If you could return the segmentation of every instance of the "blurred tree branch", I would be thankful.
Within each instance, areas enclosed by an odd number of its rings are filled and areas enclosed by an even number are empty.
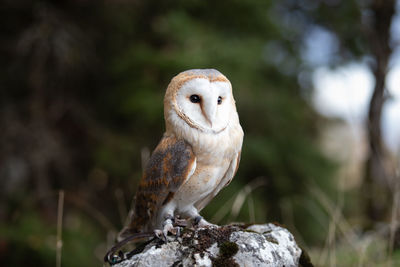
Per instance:
[[[386,163],[387,155],[382,142],[381,123],[382,108],[386,99],[385,89],[385,80],[388,69],[388,65],[392,50],[390,46],[390,30],[392,18],[395,12],[395,0],[374,0],[371,5],[370,10],[371,14],[370,19],[366,21],[365,32],[370,44],[371,53],[374,61],[370,66],[375,79],[375,87],[369,104],[368,119],[366,123],[366,128],[369,145],[369,152],[365,167],[364,194],[366,209],[366,216],[370,223],[383,220],[389,215],[393,195],[391,191],[390,179],[391,175]]]

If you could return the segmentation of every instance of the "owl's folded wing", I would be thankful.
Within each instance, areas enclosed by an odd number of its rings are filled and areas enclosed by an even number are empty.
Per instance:
[[[161,206],[168,203],[172,198],[174,194],[182,184],[184,184],[193,173],[196,165],[196,159],[194,154],[190,145],[183,140],[179,140],[171,136],[164,136],[152,154],[148,162],[136,194],[135,205],[134,211],[132,215],[130,224],[125,228],[131,232],[141,232],[150,222],[157,213]]]

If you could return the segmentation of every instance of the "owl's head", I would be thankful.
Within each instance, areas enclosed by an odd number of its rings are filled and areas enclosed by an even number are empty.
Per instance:
[[[232,88],[228,79],[218,71],[213,69],[194,69],[192,70],[184,71],[173,78],[168,86],[164,100],[164,113],[168,131],[169,122],[176,120],[182,120],[192,128],[205,132],[212,132],[216,133],[225,129],[228,125],[232,116],[232,112],[236,114],[235,102],[232,93]]]

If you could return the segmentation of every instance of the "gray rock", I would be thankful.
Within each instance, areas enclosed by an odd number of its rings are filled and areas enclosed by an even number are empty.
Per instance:
[[[189,229],[184,229],[182,236],[176,239],[172,237],[168,243],[160,244],[160,242],[154,241],[148,244],[141,253],[134,255],[129,259],[112,266],[116,267],[151,266],[161,267],[166,266],[253,266],[297,266],[302,252],[296,243],[291,233],[285,228],[272,224],[264,224],[262,225],[252,225],[247,227],[239,225],[230,225],[213,228]]]

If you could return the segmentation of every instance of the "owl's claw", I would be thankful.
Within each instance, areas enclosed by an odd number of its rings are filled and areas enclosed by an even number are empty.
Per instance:
[[[165,223],[162,231],[164,236],[166,237],[168,234],[169,233],[173,234],[171,235],[176,235],[177,231],[173,225],[171,220],[167,220],[166,223]]]
[[[188,223],[186,219],[180,219],[179,217],[175,217],[174,220],[174,225],[179,227],[183,227],[184,228],[188,226]]]
[[[166,244],[167,240],[167,239],[162,230],[157,229],[155,230],[154,231],[154,235],[159,239],[165,242]]]
[[[164,222],[163,225],[163,229],[161,230],[158,229],[153,231],[156,237],[164,241],[164,242],[168,242],[168,238],[167,238],[169,233],[176,237],[179,237],[180,235],[180,227],[178,226],[174,226],[174,218],[172,218],[168,217]]]
[[[200,216],[196,216],[193,221],[193,225],[195,226],[198,226],[201,220],[203,220],[203,217],[199,215]]]
[[[193,219],[193,226],[196,228],[213,227],[218,227],[217,225],[210,223],[203,218],[203,217],[199,215],[197,216]]]

